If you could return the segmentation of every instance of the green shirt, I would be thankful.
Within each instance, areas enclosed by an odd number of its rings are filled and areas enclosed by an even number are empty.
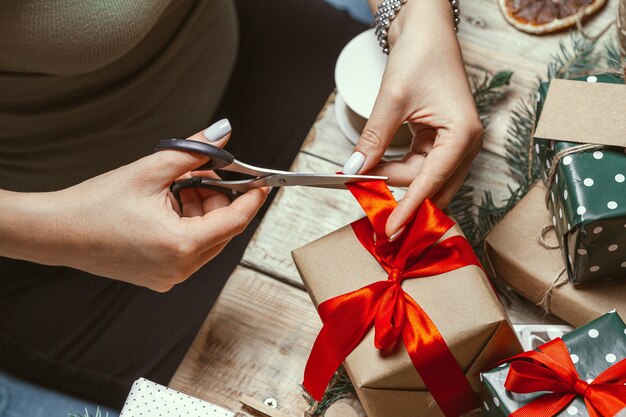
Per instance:
[[[236,55],[237,32],[234,8],[231,0],[8,0],[0,3],[0,188],[19,191],[43,191],[64,188],[137,159],[151,152],[159,138],[185,137],[208,126],[230,75]]]

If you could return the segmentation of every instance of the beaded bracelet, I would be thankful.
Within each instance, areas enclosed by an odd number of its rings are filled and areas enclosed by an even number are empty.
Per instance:
[[[388,34],[388,30],[392,22],[395,18],[403,5],[408,1],[406,0],[385,0],[379,4],[377,12],[374,17],[375,32],[378,39],[379,44],[383,49],[383,53],[389,54],[389,46],[387,38]],[[453,19],[455,32],[458,32],[458,26],[460,23],[460,9],[459,0],[449,0],[453,10]]]

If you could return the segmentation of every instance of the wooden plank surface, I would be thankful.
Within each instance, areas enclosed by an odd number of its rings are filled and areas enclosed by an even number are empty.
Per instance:
[[[307,293],[243,267],[238,267],[232,275],[215,306],[207,318],[190,350],[170,382],[170,387],[232,410],[239,410],[241,396],[246,395],[262,402],[269,397],[275,399],[278,405],[277,409],[290,416],[302,416],[307,405],[299,385],[302,380],[304,366],[314,340],[322,325]],[[358,405],[352,404],[359,410]]]

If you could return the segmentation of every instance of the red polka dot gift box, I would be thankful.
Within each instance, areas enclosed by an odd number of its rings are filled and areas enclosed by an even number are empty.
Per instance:
[[[552,417],[613,417],[626,408],[626,326],[614,310],[559,338],[549,341],[536,349],[507,359],[480,375],[482,385],[481,398],[482,417],[531,417],[535,416]]]
[[[532,154],[538,165],[540,175],[547,188],[545,200],[552,214],[550,223],[556,230],[563,255],[567,274],[573,283],[626,278],[626,111],[626,87],[622,79],[614,75],[591,75],[577,80],[554,80],[549,83],[542,83],[537,95],[538,107],[538,119],[534,137]]]

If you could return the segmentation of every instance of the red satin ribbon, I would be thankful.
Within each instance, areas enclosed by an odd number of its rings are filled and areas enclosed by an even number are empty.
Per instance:
[[[404,279],[430,277],[470,265],[481,266],[468,241],[463,236],[454,236],[436,243],[455,223],[427,199],[423,204],[415,218],[397,240],[389,242],[385,232],[386,220],[397,204],[386,184],[380,180],[347,185],[368,216],[353,223],[352,227],[359,241],[376,259],[388,274],[388,280],[373,283],[353,292],[335,297],[319,304],[318,311],[324,324],[316,340],[306,366],[303,385],[315,399],[320,400],[338,367],[363,339],[371,327],[375,326],[375,347],[382,350],[393,348],[401,339],[414,366],[446,417],[459,416],[478,407],[478,399],[460,367],[434,323],[418,304],[403,289],[401,284]]]
[[[563,339],[557,338],[543,345],[537,350],[526,352],[501,362],[511,364],[505,384],[505,388],[511,392],[524,394],[548,391],[550,393],[542,396],[512,413],[509,417],[552,417],[558,414],[570,404],[577,396],[584,399],[590,417],[613,417],[626,406],[626,358],[604,371],[590,383],[580,379]]]

